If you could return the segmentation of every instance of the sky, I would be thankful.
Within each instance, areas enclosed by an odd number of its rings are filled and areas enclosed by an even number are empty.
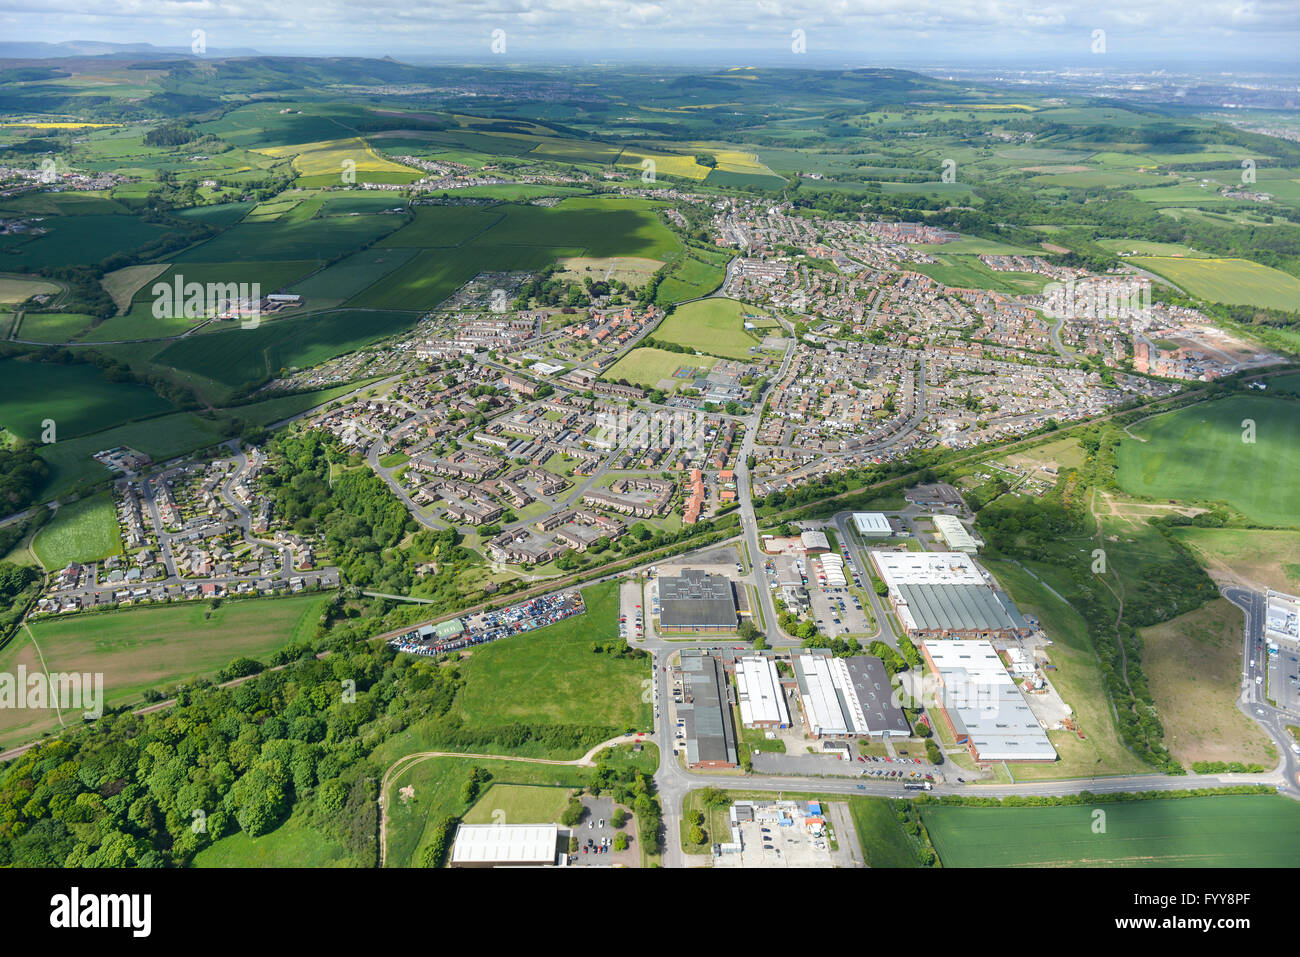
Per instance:
[[[70,41],[146,42],[167,48],[190,49],[199,30],[209,54],[240,48],[275,54],[392,56],[410,62],[590,62],[617,61],[806,67],[1012,64],[1085,67],[1211,69],[1296,63],[1300,26],[1300,0],[879,0],[441,0],[425,4],[406,0],[133,0],[0,0],[0,38],[9,41]]]

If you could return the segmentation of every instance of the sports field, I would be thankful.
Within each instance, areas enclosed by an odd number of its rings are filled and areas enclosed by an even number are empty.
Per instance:
[[[1166,278],[1190,294],[1207,300],[1229,304],[1250,305],[1295,312],[1300,310],[1300,280],[1290,274],[1243,259],[1156,257],[1130,257],[1130,262]]]
[[[1162,799],[1060,807],[1006,808],[923,806],[921,815],[944,867],[1293,867],[1295,847],[1300,840],[1300,805],[1275,795],[1227,795],[1176,799]],[[1094,831],[1095,810],[1104,811],[1104,834]]]
[[[1255,396],[1235,396],[1222,400],[1198,404],[1135,424],[1129,430],[1147,442],[1126,438],[1119,447],[1117,478],[1122,489],[1130,494],[1159,499],[1176,499],[1188,502],[1224,501],[1258,523],[1286,527],[1300,527],[1300,484],[1292,480],[1300,470],[1300,416],[1294,403]],[[1247,420],[1254,423],[1254,442],[1245,441]]]
[[[711,298],[684,304],[676,308],[652,334],[657,340],[678,344],[697,351],[726,358],[745,359],[750,356],[750,349],[759,345],[761,341],[758,335],[744,329],[745,315],[766,317],[767,313],[731,299]]]
[[[112,707],[137,701],[144,689],[164,687],[196,676],[210,676],[238,656],[262,658],[275,649],[309,639],[330,593],[226,601],[214,610],[208,602],[184,602],[38,621],[30,625],[36,644],[23,630],[0,653],[0,671],[11,672],[21,663],[30,671],[103,673],[104,706]],[[21,743],[21,734],[59,725],[56,715],[19,709],[0,709],[0,741]]]
[[[692,369],[699,373],[708,372],[718,361],[710,356],[692,356],[649,347],[641,347],[634,350],[622,358],[606,372],[603,378],[609,381],[625,380],[632,384],[650,389],[660,388],[660,383],[666,381],[675,385],[690,384],[692,378],[675,378],[675,374],[681,369]]]
[[[72,562],[94,562],[120,552],[120,544],[115,511],[110,494],[106,492],[62,506],[36,536],[33,547],[42,564],[49,570],[62,569]]]

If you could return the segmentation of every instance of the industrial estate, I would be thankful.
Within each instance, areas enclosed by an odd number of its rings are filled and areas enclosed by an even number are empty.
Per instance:
[[[1220,74],[974,75],[878,68],[680,67],[415,65],[391,58],[77,50],[7,57],[0,74],[0,865],[20,867],[683,868],[940,868],[987,866],[1293,866],[1300,829],[1300,123],[1288,82]]]

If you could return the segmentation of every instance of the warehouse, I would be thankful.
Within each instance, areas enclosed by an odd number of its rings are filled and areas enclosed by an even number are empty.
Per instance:
[[[975,555],[978,549],[978,543],[963,523],[954,516],[943,514],[928,516],[948,548],[952,550]]]
[[[738,626],[737,606],[732,583],[722,576],[711,575],[700,569],[684,569],[678,577],[664,577],[659,580],[660,630],[666,634],[709,633],[735,633]]]
[[[790,726],[789,714],[775,660],[766,656],[755,655],[739,658],[736,663],[736,685],[742,725],[748,728],[782,729]]]
[[[880,577],[888,587],[888,595],[893,609],[909,635],[934,638],[1027,637],[1033,630],[1006,593],[997,588],[991,578],[965,552],[900,552],[874,550],[870,556]]]
[[[966,744],[977,761],[1023,761],[1046,762],[1057,760],[1057,753],[992,645],[980,640],[923,642],[922,651],[932,672],[937,674],[940,687],[938,709],[959,744]]]
[[[810,530],[801,532],[801,545],[806,554],[817,554],[830,551],[830,545],[829,540],[825,532],[820,530]]]
[[[862,538],[887,538],[893,536],[893,528],[888,518],[883,513],[875,512],[870,513],[856,512],[852,516],[855,529]]]
[[[558,861],[559,829],[557,825],[518,824],[460,824],[457,829],[449,866],[467,868],[552,866]]]
[[[910,728],[902,711],[894,699],[892,686],[883,662],[873,656],[834,657],[825,649],[794,655],[793,661],[796,680],[802,702],[806,726],[813,737],[905,737],[910,735]]]
[[[820,556],[819,560],[825,577],[825,584],[830,587],[844,587],[847,583],[844,570],[844,559],[839,555],[831,553]]]
[[[688,649],[681,652],[681,668],[685,701],[676,708],[677,717],[682,721],[686,742],[686,763],[689,768],[728,768],[738,766],[738,749],[725,671],[718,660],[698,650]]]

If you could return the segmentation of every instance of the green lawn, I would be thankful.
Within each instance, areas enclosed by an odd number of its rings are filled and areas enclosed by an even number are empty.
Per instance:
[[[45,527],[41,529],[33,544],[37,556],[46,568],[52,570],[62,569],[72,562],[94,562],[120,552],[120,542],[115,510],[111,495],[105,492],[61,507]]]
[[[559,823],[561,815],[567,806],[571,789],[566,787],[502,784],[491,784],[464,817],[465,823],[476,824],[500,823],[509,824],[538,824]]]
[[[1300,407],[1292,402],[1254,396],[1235,396],[1218,401],[1201,403],[1133,425],[1130,431],[1148,441],[1125,439],[1118,450],[1118,482],[1126,492],[1148,498],[1194,502],[1225,501],[1257,523],[1287,527],[1300,526],[1300,484],[1290,479],[1300,472]],[[1246,420],[1254,422],[1254,442],[1243,441]]]
[[[1177,799],[1162,799],[1073,806],[1026,808],[992,808],[925,805],[921,815],[945,867],[1294,867],[1294,848],[1300,840],[1300,805],[1275,795],[1227,795]],[[1104,834],[1095,830],[1096,810],[1104,811]]]
[[[678,385],[691,384],[695,375],[707,373],[718,361],[710,356],[692,356],[649,347],[641,347],[633,350],[618,361],[602,377],[609,381],[625,380],[632,384],[650,389],[659,388],[660,380],[669,380]],[[690,378],[675,378],[675,372],[684,368],[693,370]]]

